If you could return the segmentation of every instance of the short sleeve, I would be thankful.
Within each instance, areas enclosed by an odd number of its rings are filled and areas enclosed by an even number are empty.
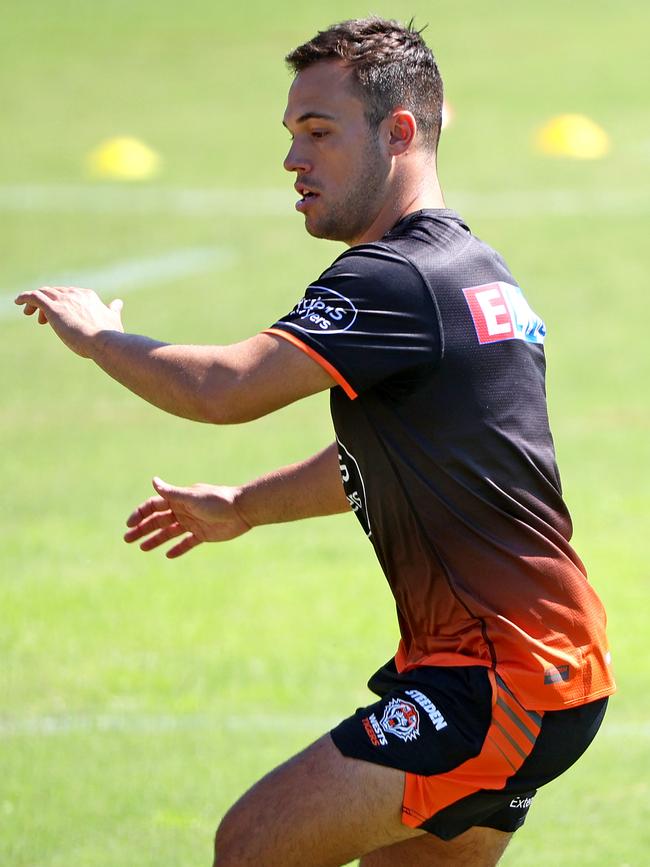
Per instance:
[[[433,366],[439,361],[441,349],[440,330],[436,304],[420,272],[403,256],[388,247],[370,245],[357,247],[341,256],[308,289],[292,310],[266,331],[283,337],[301,348],[325,367],[352,398],[389,378],[425,366]]]

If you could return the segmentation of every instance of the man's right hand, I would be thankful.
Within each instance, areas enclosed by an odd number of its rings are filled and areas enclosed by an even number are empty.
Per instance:
[[[144,538],[140,546],[143,551],[150,551],[172,539],[185,534],[181,541],[168,550],[166,556],[171,559],[181,556],[204,541],[225,541],[233,539],[248,531],[252,527],[239,512],[235,504],[239,488],[197,484],[186,487],[175,487],[155,477],[152,484],[159,495],[150,498],[138,506],[127,520],[128,530],[123,537],[129,543]]]
[[[15,299],[15,303],[23,306],[23,312],[30,317],[38,310],[38,322],[43,325],[49,323],[62,342],[75,353],[83,357],[90,357],[90,347],[100,334],[108,332],[124,333],[121,320],[122,300],[116,299],[106,306],[93,290],[77,287],[55,287],[45,286],[35,290],[24,291]]]

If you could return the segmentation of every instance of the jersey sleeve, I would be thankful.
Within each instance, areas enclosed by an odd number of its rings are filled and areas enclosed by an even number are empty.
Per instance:
[[[440,327],[436,304],[421,274],[408,260],[391,249],[372,245],[347,251],[309,287],[294,308],[265,332],[281,336],[298,346],[326,369],[351,398],[391,377],[437,363],[441,353]]]

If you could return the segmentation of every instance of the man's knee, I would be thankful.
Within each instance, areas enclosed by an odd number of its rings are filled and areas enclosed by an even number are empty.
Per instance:
[[[244,839],[244,830],[238,820],[236,805],[225,814],[216,831],[214,843],[214,858],[213,867],[234,867],[246,863],[243,859],[242,843]]]

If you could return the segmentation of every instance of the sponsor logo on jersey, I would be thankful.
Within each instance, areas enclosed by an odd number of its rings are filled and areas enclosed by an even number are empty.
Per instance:
[[[381,719],[381,726],[384,731],[394,735],[404,741],[415,740],[419,735],[419,714],[417,708],[409,701],[394,698],[389,700]]]
[[[405,691],[407,695],[414,699],[426,712],[437,731],[439,731],[447,727],[447,723],[443,715],[429,698],[418,690],[412,689]]]
[[[350,299],[330,288],[313,285],[308,288],[306,294],[293,309],[290,320],[291,324],[311,333],[340,332],[348,330],[353,324],[357,316],[357,309]]]
[[[344,489],[351,509],[356,515],[368,537],[372,535],[368,513],[364,481],[357,460],[341,442],[337,439],[340,470]]]
[[[387,746],[387,740],[385,735],[380,726],[375,714],[371,714],[367,717],[362,719],[362,723],[367,734],[371,742],[375,746]]]
[[[544,322],[530,307],[519,287],[503,282],[495,282],[463,289],[473,320],[479,343],[483,344],[513,339],[519,339],[530,343],[543,344],[546,333]]]
[[[517,809],[527,809],[531,806],[534,796],[518,796],[512,799],[509,805],[510,808]]]

